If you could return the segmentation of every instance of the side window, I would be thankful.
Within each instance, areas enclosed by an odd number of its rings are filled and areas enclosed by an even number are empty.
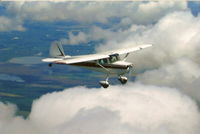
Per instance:
[[[112,63],[118,60],[118,57],[115,55],[112,56],[111,55],[109,59],[110,61]]]
[[[101,58],[98,62],[100,63],[98,64],[104,64],[104,60],[102,59]]]
[[[113,63],[114,62],[117,60],[116,56],[113,56],[112,59]]]
[[[106,64],[108,63],[107,59],[103,59],[105,65]]]
[[[108,59],[101,59],[97,62],[99,62],[99,64],[108,64],[109,63]]]

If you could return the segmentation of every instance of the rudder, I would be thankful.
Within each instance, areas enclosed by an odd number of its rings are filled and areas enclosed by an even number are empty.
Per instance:
[[[52,43],[50,48],[49,53],[50,57],[56,58],[61,57],[65,57],[64,49],[63,48],[60,42],[56,41]]]

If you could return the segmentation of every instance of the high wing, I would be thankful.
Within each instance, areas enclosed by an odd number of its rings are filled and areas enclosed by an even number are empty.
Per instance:
[[[147,44],[145,45],[138,45],[140,46],[125,49],[121,49],[117,50],[109,51],[97,54],[84,55],[76,56],[66,57],[52,58],[48,58],[41,60],[44,62],[49,62],[63,64],[71,64],[85,62],[97,60],[102,59],[108,58],[112,55],[118,55],[127,54],[127,56],[125,57],[127,57],[129,53],[141,50],[145,48],[153,46],[151,44]]]
[[[152,44],[144,44],[146,45],[141,45],[134,47],[122,49],[115,50],[104,52],[101,54],[115,55],[115,54],[118,55],[127,54],[133,52],[135,52],[141,50],[145,48],[152,47]]]
[[[97,60],[102,59],[109,58],[109,55],[97,54],[90,54],[90,55],[74,56],[73,56],[70,58],[47,58],[42,60],[42,61],[47,62],[51,62],[63,64],[70,64],[84,62]]]

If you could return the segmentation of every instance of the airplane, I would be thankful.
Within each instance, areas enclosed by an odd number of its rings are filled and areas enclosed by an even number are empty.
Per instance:
[[[118,76],[118,80],[123,84],[127,84],[128,78],[124,76],[127,73],[133,68],[133,64],[129,62],[126,61],[126,60],[130,53],[138,51],[152,46],[152,44],[139,45],[139,46],[127,48],[128,49],[121,49],[110,51],[95,54],[83,55],[73,56],[65,55],[64,50],[61,43],[59,42],[53,42],[49,50],[49,52],[50,58],[41,59],[44,63],[45,62],[49,63],[49,67],[50,67],[54,64],[58,64],[69,65],[77,66],[85,68],[96,71],[101,72],[106,74],[106,80],[100,81],[99,84],[104,88],[108,88],[109,84],[108,80],[110,75]],[[121,55],[122,56],[124,57],[122,59]]]

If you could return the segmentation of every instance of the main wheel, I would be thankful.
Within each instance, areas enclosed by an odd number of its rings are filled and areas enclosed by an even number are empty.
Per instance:
[[[121,76],[117,79],[122,83],[120,84],[126,84],[128,80],[127,77]]]
[[[49,63],[48,66],[51,67],[52,67],[52,63]]]
[[[104,88],[108,88],[109,86],[109,85],[108,81],[100,81],[99,84]]]

